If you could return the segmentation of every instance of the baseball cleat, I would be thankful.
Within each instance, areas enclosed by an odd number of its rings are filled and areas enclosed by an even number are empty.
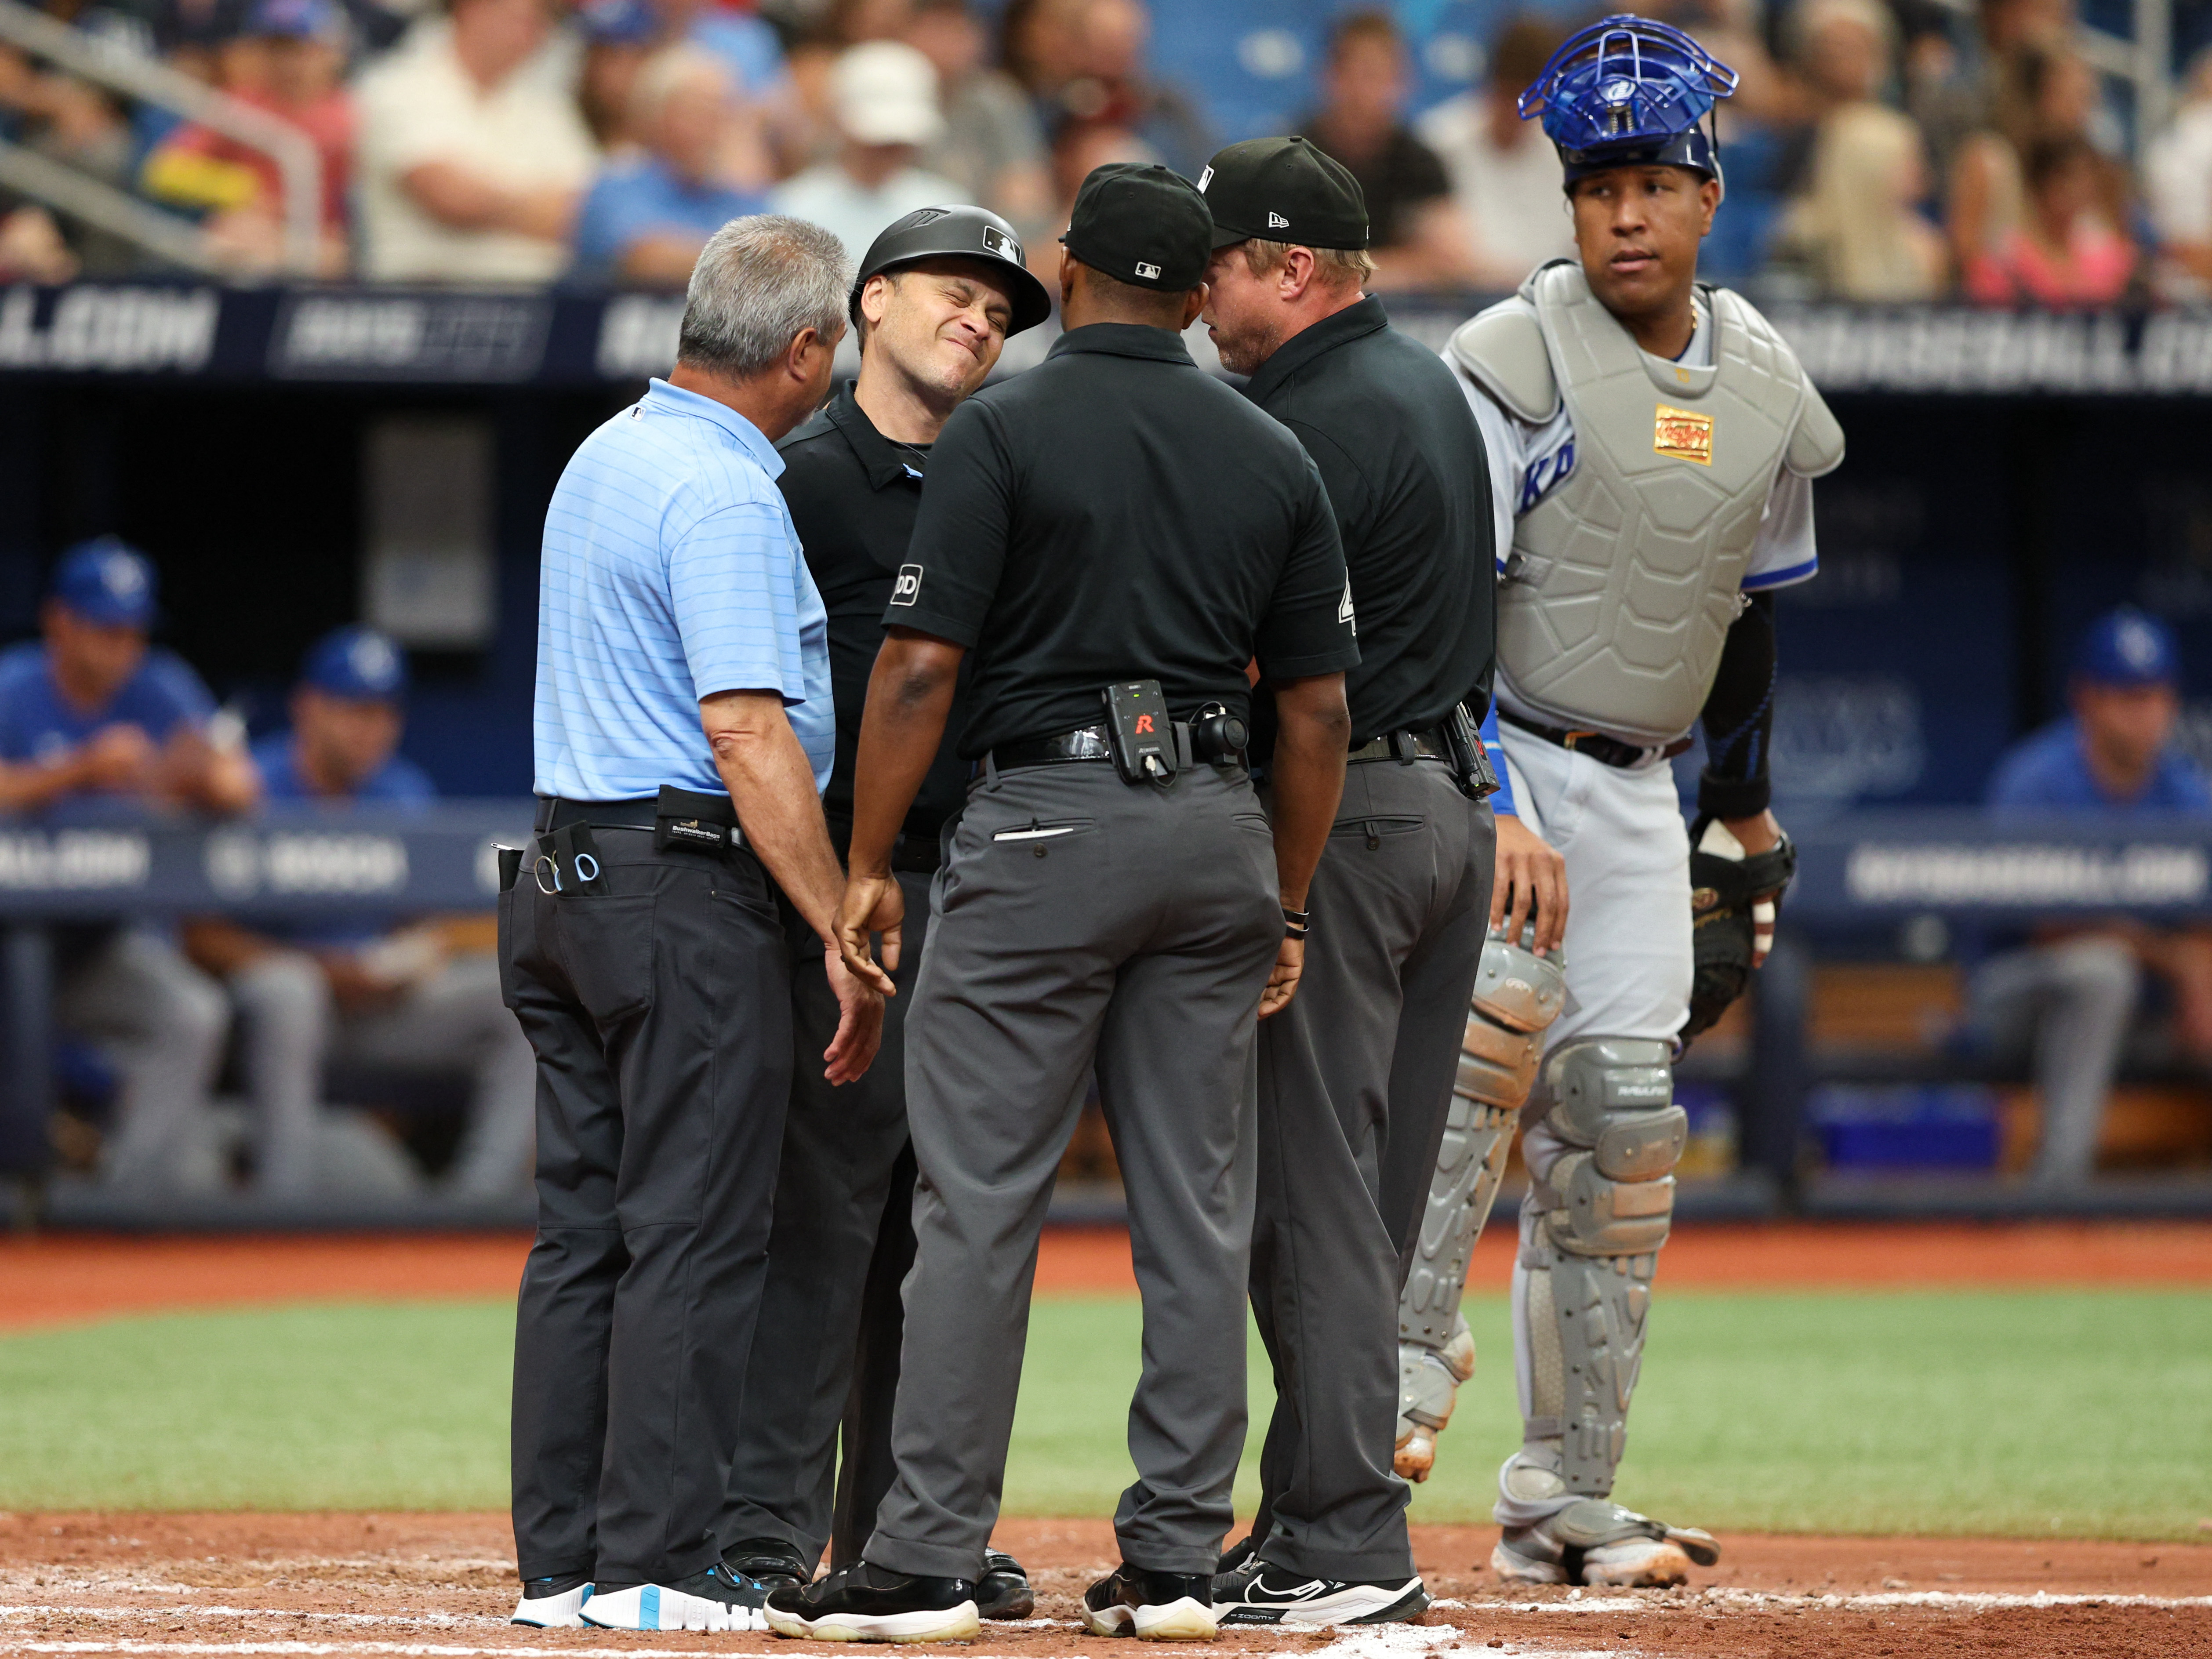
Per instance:
[[[1308,1577],[1261,1562],[1252,1567],[1216,1577],[1213,1587],[1213,1610],[1221,1626],[1293,1625],[1310,1627],[1382,1624],[1410,1620],[1427,1607],[1430,1602],[1420,1578],[1379,1582],[1342,1581]]]
[[[1125,1565],[1092,1584],[1085,1594],[1080,1607],[1085,1626],[1092,1634],[1111,1637],[1133,1635],[1146,1640],[1209,1640],[1218,1635],[1219,1626],[1212,1607],[1212,1576],[1205,1573],[1188,1575],[1152,1571]]]
[[[1012,1555],[991,1548],[986,1552],[983,1571],[975,1588],[978,1614],[982,1620],[1003,1621],[1025,1620],[1031,1617],[1035,1609],[1034,1591],[1023,1566]]]
[[[510,1621],[514,1625],[541,1628],[569,1628],[581,1626],[580,1609],[592,1595],[593,1587],[587,1575],[572,1575],[526,1581]]]
[[[1686,1582],[1692,1564],[1708,1567],[1718,1560],[1720,1548],[1710,1534],[1698,1528],[1669,1527],[1602,1499],[1582,1498],[1534,1527],[1505,1528],[1492,1555],[1492,1571],[1511,1583],[1621,1587],[1662,1587]]]
[[[769,1596],[766,1611],[769,1627],[781,1636],[799,1639],[907,1643],[965,1640],[981,1634],[975,1582],[961,1578],[908,1575],[862,1561],[836,1571],[813,1584],[779,1589]]]
[[[667,1585],[647,1583],[597,1591],[580,1609],[581,1622],[599,1628],[639,1631],[745,1632],[768,1628],[763,1609],[765,1596],[758,1585],[733,1575],[719,1562],[714,1566]]]

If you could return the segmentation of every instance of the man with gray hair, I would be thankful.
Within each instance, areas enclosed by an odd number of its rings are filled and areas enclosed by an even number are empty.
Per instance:
[[[760,1303],[775,1176],[793,1065],[789,955],[776,906],[777,890],[821,939],[841,1018],[822,1060],[832,1084],[861,1076],[876,1053],[887,978],[848,973],[831,940],[843,876],[819,806],[835,742],[825,611],[775,481],[783,465],[773,446],[826,397],[853,270],[834,236],[796,220],[732,220],[710,238],[692,273],[675,370],[584,441],[556,487],[544,535],[535,718],[536,840],[505,866],[500,913],[503,986],[537,1055],[537,1234],[519,1295],[513,1415],[514,1524],[524,1589],[516,1623],[643,1630],[763,1629],[761,1587],[723,1567],[714,1525],[727,1480],[746,1358]]]

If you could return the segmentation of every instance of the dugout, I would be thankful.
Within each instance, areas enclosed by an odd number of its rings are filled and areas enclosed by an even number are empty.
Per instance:
[[[396,632],[416,654],[417,685],[404,748],[451,796],[517,798],[528,791],[538,546],[544,503],[574,445],[672,361],[681,299],[660,295],[220,287],[148,283],[0,293],[0,639],[29,635],[51,562],[73,540],[112,530],[147,550],[163,572],[164,638],[260,730],[282,721],[283,696],[304,646],[331,625],[366,617]],[[1794,830],[1844,838],[1887,809],[1952,809],[1962,836],[1999,751],[2060,708],[2070,642],[2090,616],[2130,600],[2174,625],[2187,663],[2185,746],[2212,759],[2212,317],[1799,307],[1773,312],[1847,428],[1850,459],[1816,490],[1822,576],[1780,598],[1782,655],[1774,760],[1778,807]],[[1894,1037],[1943,997],[1945,904],[1911,910],[1806,907],[1790,929],[1809,953],[1768,1021],[1708,1042],[1685,1074],[1733,1119],[1734,1158],[1760,1173],[1752,1190],[1713,1191],[1723,1207],[1808,1194],[1808,1106],[1827,1066],[1848,1078],[1953,1075],[1928,1045],[1891,1041],[1878,1064],[1832,1036],[1877,1025]],[[1480,301],[1394,302],[1395,321],[1436,345]],[[2198,1087],[2193,1127],[2170,1139],[2185,1161],[2212,1156],[2212,1105]]]

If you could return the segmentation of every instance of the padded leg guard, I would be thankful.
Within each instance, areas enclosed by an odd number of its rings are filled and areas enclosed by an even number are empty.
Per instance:
[[[1626,1415],[1638,1377],[1656,1255],[1671,1224],[1674,1167],[1686,1137],[1686,1114],[1671,1102],[1670,1047],[1662,1042],[1591,1038],[1564,1043],[1547,1059],[1543,1084],[1551,1098],[1540,1135],[1529,1142],[1533,1185],[1523,1211],[1514,1307],[1524,1364],[1524,1447],[1502,1474],[1498,1519],[1508,1526],[1528,1526],[1563,1510],[1572,1498],[1608,1496],[1625,1447]]]
[[[1491,1209],[1507,1158],[1518,1111],[1534,1082],[1540,1055],[1540,1031],[1556,1017],[1565,998],[1564,979],[1559,964],[1495,935],[1485,945],[1442,1147],[1400,1307],[1401,1403],[1395,1467],[1402,1478],[1423,1481],[1434,1464],[1436,1435],[1449,1422],[1457,1387],[1471,1376],[1475,1361],[1472,1338],[1459,1310],[1472,1249]]]

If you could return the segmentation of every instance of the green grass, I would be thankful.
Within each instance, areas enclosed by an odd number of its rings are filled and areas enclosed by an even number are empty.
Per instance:
[[[1792,1296],[1683,1294],[1660,1298],[1620,1497],[1634,1506],[1718,1528],[1980,1533],[2053,1536],[2195,1537],[2212,1495],[2212,1297],[2183,1291]],[[0,1340],[0,1507],[498,1508],[506,1502],[506,1412],[511,1303],[329,1306],[132,1318]],[[1127,1477],[1122,1433],[1137,1359],[1135,1304],[1110,1297],[1040,1302],[1006,1493],[1009,1513],[1105,1514]],[[1443,1443],[1439,1473],[1416,1497],[1416,1520],[1486,1519],[1494,1470],[1516,1439],[1505,1305],[1491,1297],[1469,1301],[1484,1362]],[[1265,1376],[1255,1367],[1255,1425],[1267,1407]],[[1249,1457],[1239,1499],[1251,1503]]]

